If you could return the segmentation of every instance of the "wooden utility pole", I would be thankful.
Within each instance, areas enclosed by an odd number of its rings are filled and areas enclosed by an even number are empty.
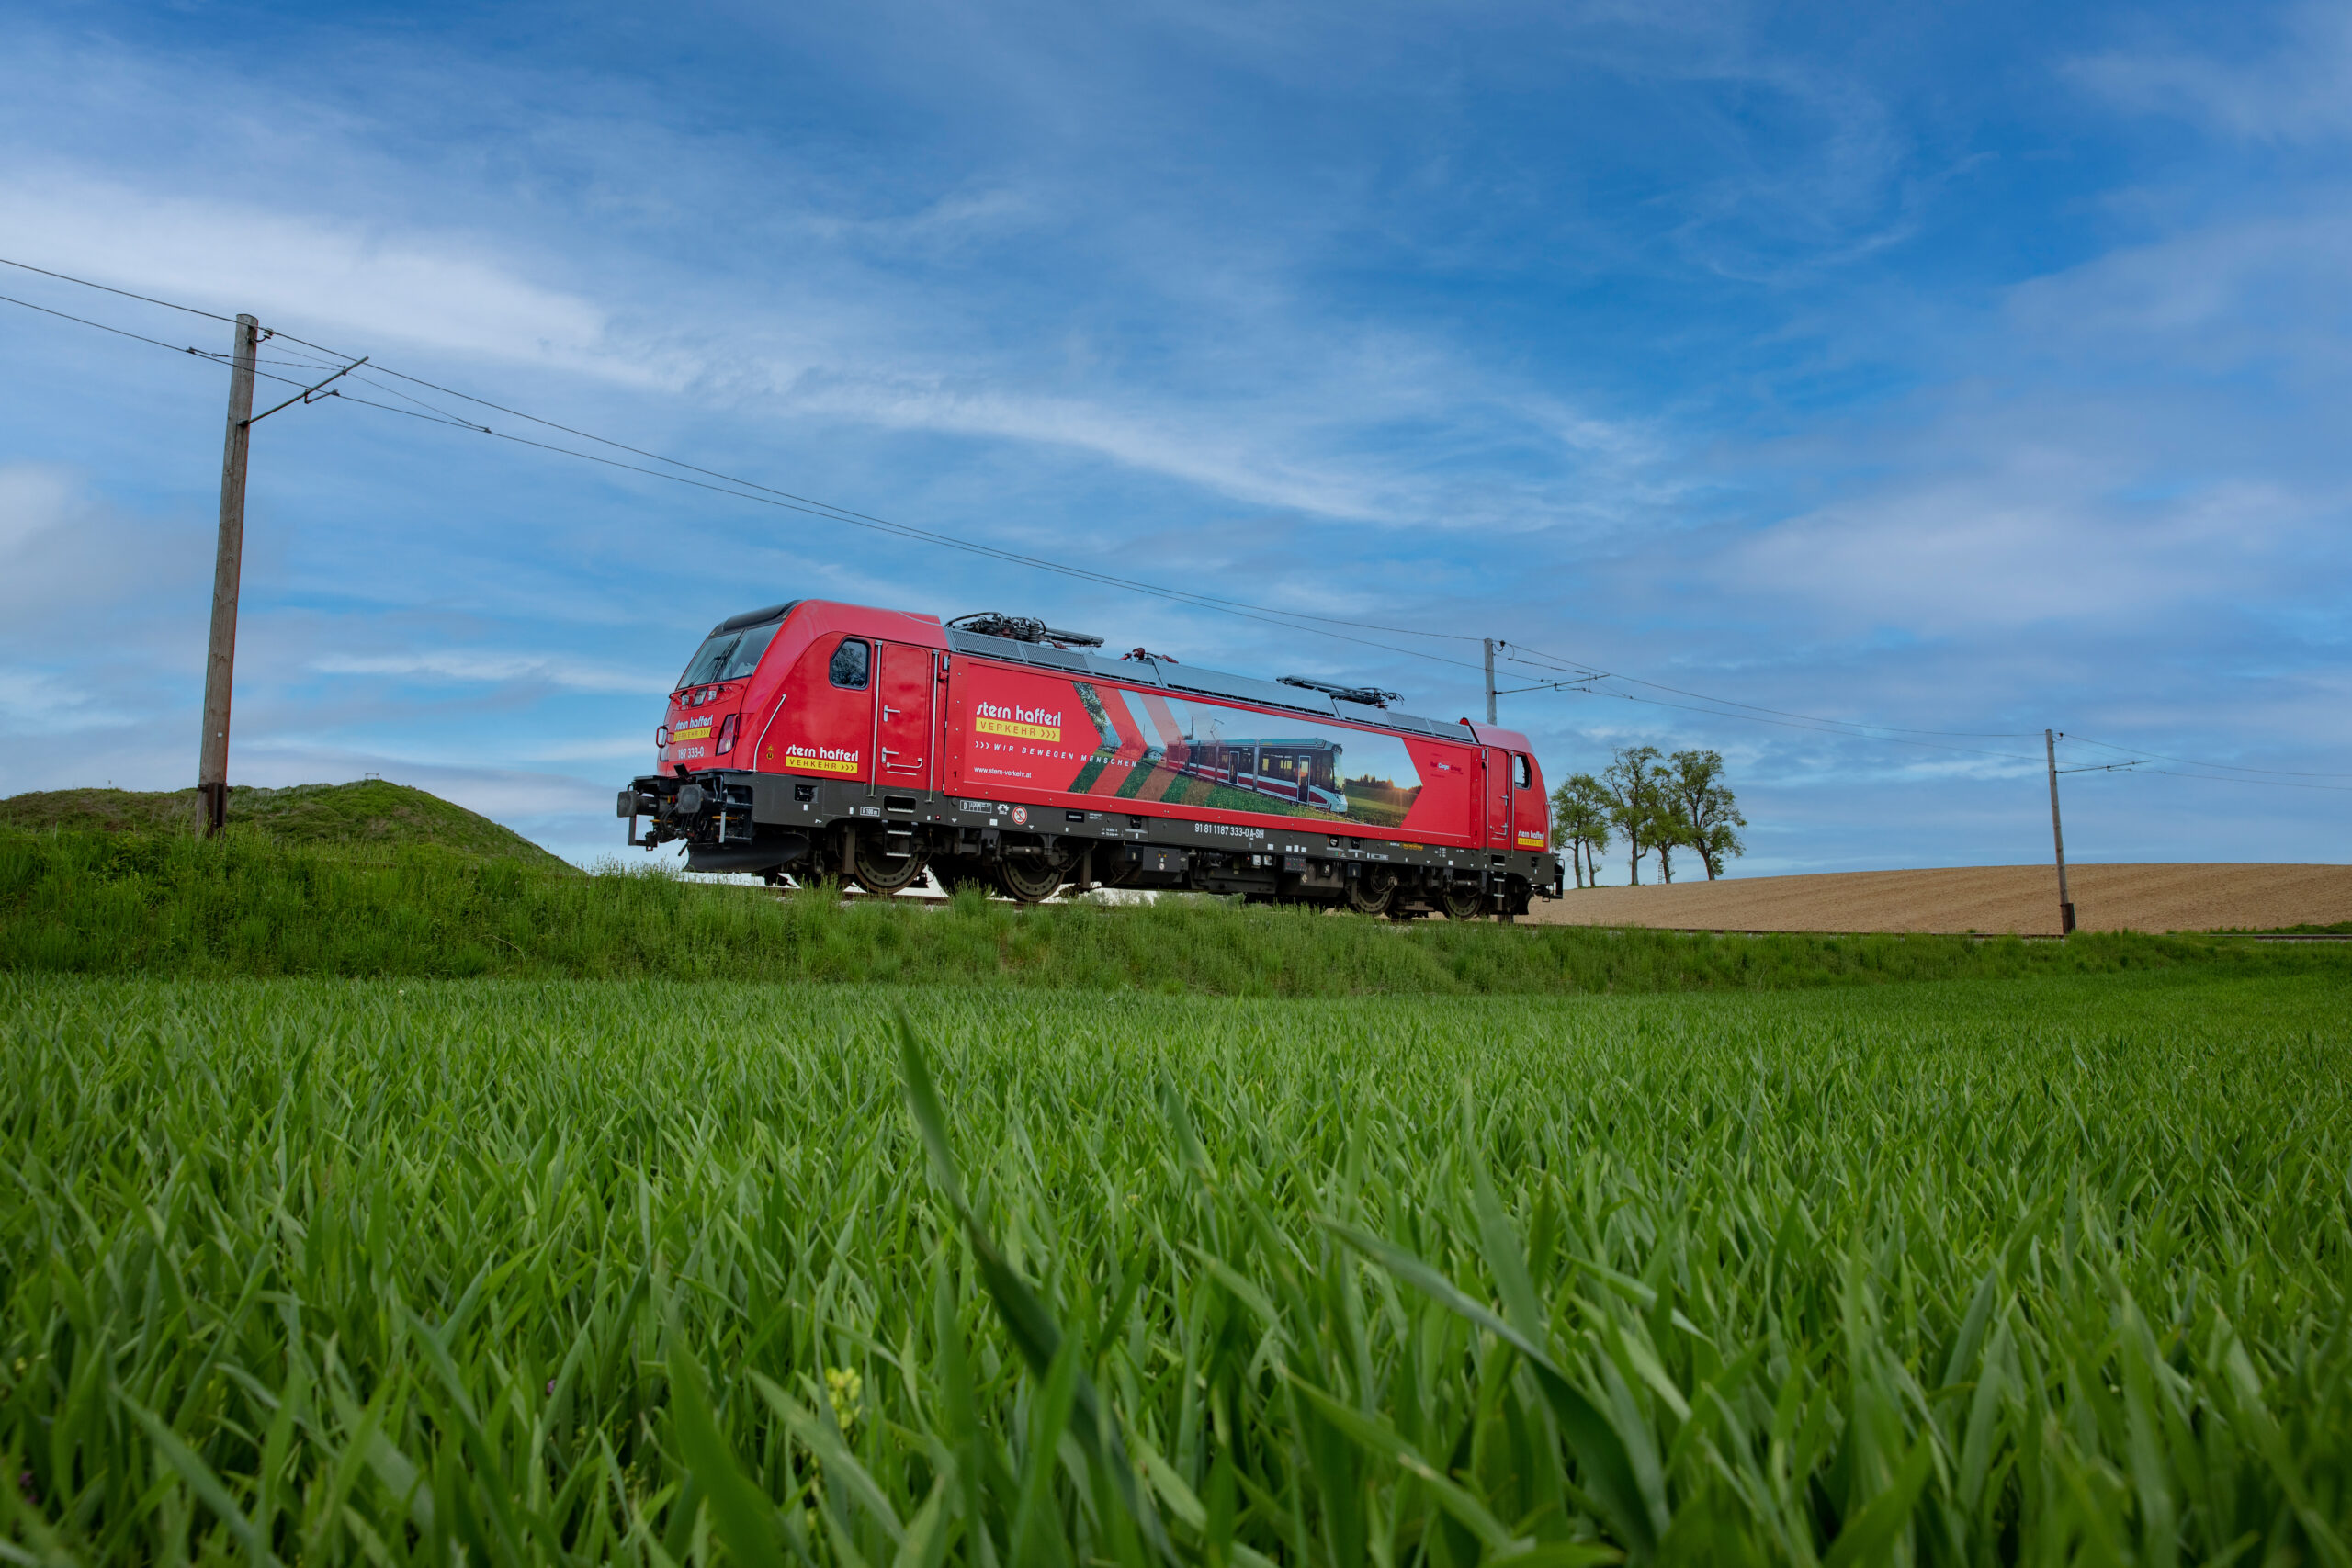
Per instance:
[[[232,672],[242,557],[242,537],[259,328],[255,317],[241,313],[236,320],[220,490],[215,580],[208,654],[198,792],[199,817],[205,837],[216,835],[224,824],[228,793],[227,770]]]
[[[2054,731],[2045,728],[2045,740],[2062,929],[2062,935],[2071,935],[2075,929],[2075,910],[2068,891],[2060,815],[2058,786],[2054,755]]]
[[[1487,724],[1493,725],[1497,723],[1497,697],[1495,677],[1495,657],[1496,644],[1494,639],[1484,639],[1484,662]]]

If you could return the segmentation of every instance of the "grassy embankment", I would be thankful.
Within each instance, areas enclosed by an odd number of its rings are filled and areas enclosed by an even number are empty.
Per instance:
[[[1120,908],[1081,905],[1025,909],[968,895],[945,910],[910,901],[850,903],[653,875],[543,871],[511,854],[465,854],[430,844],[345,851],[236,833],[209,843],[179,834],[0,831],[0,968],[218,976],[292,975],[741,979],[1012,984],[1272,996],[1762,989],[1910,980],[2166,970],[2186,974],[2352,976],[2352,952],[2327,946],[2265,946],[2242,941],[2122,934],[2080,936],[2066,944],[1951,937],[1717,937],[1668,932],[1419,922],[1408,930],[1358,918],[1184,899]]]
[[[345,852],[360,857],[387,855],[401,848],[430,844],[473,859],[509,860],[542,872],[568,873],[571,865],[510,829],[421,789],[371,779],[345,784],[312,784],[276,788],[232,787],[225,817],[229,836],[280,845]],[[0,829],[172,838],[191,835],[196,822],[196,791],[137,792],[107,788],[34,792],[0,799]]]
[[[0,1528],[14,1561],[1146,1563],[1261,1564],[1685,1563],[2343,1562],[2352,1501],[2352,1080],[2340,980],[2062,976],[1758,995],[1272,1000],[908,987],[0,978]],[[901,1008],[937,1085],[939,1155],[926,1156],[889,1018]],[[646,908],[729,908],[691,888],[623,885]],[[1355,926],[1215,914],[1292,941]],[[1021,930],[1117,930],[1081,910]]]

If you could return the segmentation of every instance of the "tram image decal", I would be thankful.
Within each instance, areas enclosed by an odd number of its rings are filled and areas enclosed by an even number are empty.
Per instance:
[[[1399,827],[1420,790],[1419,773],[1400,738],[1319,723],[1306,716],[1258,714],[1159,692],[1135,692],[1073,682],[1076,693],[1100,737],[1100,745],[1068,787],[1075,794]]]

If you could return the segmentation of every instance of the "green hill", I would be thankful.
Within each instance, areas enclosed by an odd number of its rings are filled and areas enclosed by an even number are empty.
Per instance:
[[[363,850],[430,843],[474,857],[510,859],[544,870],[572,870],[569,863],[499,823],[417,788],[372,780],[342,784],[306,784],[277,789],[232,786],[227,819],[230,833],[255,835],[275,843]],[[196,791],[138,792],[112,789],[77,789],[30,793],[0,799],[0,826],[28,829],[94,830],[141,835],[191,832],[196,818]]]

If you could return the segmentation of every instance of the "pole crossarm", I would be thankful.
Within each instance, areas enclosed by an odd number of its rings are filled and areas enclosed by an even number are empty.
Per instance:
[[[1539,683],[1526,687],[1497,689],[1496,695],[1519,694],[1540,691],[1574,691],[1590,694],[1594,689],[1592,682],[1604,677],[1594,676],[1581,678],[1577,680]]]
[[[310,387],[259,414],[254,415],[243,423],[246,429],[270,415],[298,402],[308,405],[323,389],[368,362],[369,356],[363,356],[318,383]]]

